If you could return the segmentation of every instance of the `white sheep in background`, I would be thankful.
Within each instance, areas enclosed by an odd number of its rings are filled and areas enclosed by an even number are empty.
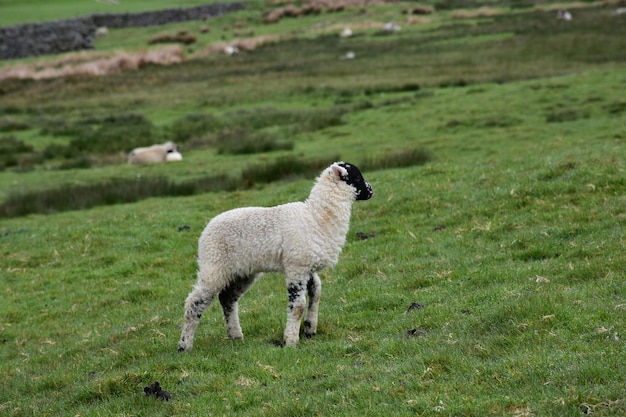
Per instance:
[[[178,146],[173,142],[169,141],[163,144],[154,145],[147,147],[141,147],[133,149],[128,155],[128,163],[132,165],[139,165],[149,163],[156,163],[168,161],[168,153],[178,153]],[[179,154],[181,159],[170,159],[173,160],[181,160],[183,156]]]
[[[384,24],[382,29],[384,33],[394,33],[400,31],[401,29],[400,25],[392,21],[391,21]]]
[[[108,35],[109,33],[108,28],[106,27],[99,27],[96,29],[95,36],[98,37],[103,37]]]
[[[345,54],[345,55],[341,57],[341,59],[350,60],[355,58],[356,56],[354,52],[352,51],[350,51]]]
[[[176,151],[171,151],[173,152],[168,152],[166,155],[166,162],[170,162],[181,161],[183,160],[182,154],[180,152]]]
[[[348,38],[352,36],[353,34],[352,30],[349,28],[344,28],[340,36],[343,38]]]
[[[224,48],[224,53],[229,56],[239,53],[239,49],[237,46],[233,46],[229,45],[225,47]]]
[[[356,200],[368,200],[373,194],[371,186],[363,177],[357,167],[349,163],[337,162],[324,170],[317,179],[306,201],[290,203],[268,208],[252,207],[234,209],[218,215],[209,222],[199,239],[198,271],[196,284],[186,299],[183,329],[178,346],[178,352],[192,349],[195,331],[203,314],[217,295],[222,307],[228,335],[232,339],[242,339],[243,335],[239,320],[238,301],[257,279],[265,272],[280,272],[285,274],[288,293],[288,311],[284,339],[286,346],[295,346],[299,339],[299,332],[306,305],[307,295],[309,300],[304,329],[305,336],[310,337],[316,333],[321,284],[318,272],[336,264],[348,231],[352,204]]]
[[[562,10],[558,10],[557,15],[557,19],[560,20],[571,21],[572,19],[572,15],[569,11],[561,9]]]

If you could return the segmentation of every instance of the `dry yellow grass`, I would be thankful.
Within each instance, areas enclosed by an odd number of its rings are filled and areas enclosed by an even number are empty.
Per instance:
[[[136,52],[128,52],[118,51],[111,53],[106,53],[87,51],[66,54],[57,59],[43,59],[30,64],[11,65],[0,69],[0,80],[12,78],[23,79],[46,79],[78,74],[100,76],[130,70],[135,70],[146,64],[167,65],[179,63],[185,59],[182,47],[178,45],[172,45]]]
[[[452,12],[452,17],[455,19],[464,19],[484,17],[489,17],[496,16],[502,14],[502,12],[496,9],[491,8],[487,7],[482,7],[475,10],[456,10]]]

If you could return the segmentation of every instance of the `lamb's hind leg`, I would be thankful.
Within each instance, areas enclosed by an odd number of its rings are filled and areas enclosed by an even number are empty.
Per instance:
[[[312,273],[307,283],[308,309],[306,319],[304,322],[304,333],[306,337],[311,337],[316,334],[318,319],[319,304],[321,293],[321,281],[317,273]]]
[[[179,339],[178,350],[180,352],[192,349],[195,332],[203,312],[209,307],[213,300],[215,295],[215,292],[201,285],[201,283],[197,283],[192,291],[188,296],[185,303],[185,308],[184,323],[180,340]]]
[[[228,335],[232,339],[243,339],[243,333],[240,324],[238,310],[238,301],[251,286],[262,274],[257,274],[250,277],[235,277],[231,283],[219,293],[219,298],[222,308]]]

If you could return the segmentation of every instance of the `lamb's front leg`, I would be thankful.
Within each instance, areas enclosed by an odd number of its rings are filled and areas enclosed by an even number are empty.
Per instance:
[[[312,273],[307,283],[308,309],[306,319],[304,322],[304,333],[306,337],[311,337],[316,334],[318,319],[319,304],[321,293],[321,281],[317,273]]]
[[[299,280],[289,281],[287,285],[288,289],[288,295],[289,299],[288,306],[287,322],[284,334],[284,339],[286,346],[295,347],[299,340],[299,333],[301,322],[306,306],[306,296],[307,278]]]

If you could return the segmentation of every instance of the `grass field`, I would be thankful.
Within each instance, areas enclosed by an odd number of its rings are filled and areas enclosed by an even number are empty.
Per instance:
[[[170,66],[152,65],[102,77],[74,76],[44,80],[1,80],[0,89],[0,414],[10,416],[194,416],[198,415],[337,416],[623,416],[626,412],[626,145],[626,17],[612,14],[620,2],[575,3],[572,22],[556,21],[552,2],[450,2],[433,14],[411,25],[401,11],[408,4],[391,4],[261,24],[262,5],[208,22],[213,30],[187,50],[186,62]],[[287,297],[282,276],[268,273],[240,302],[244,341],[227,340],[220,307],[215,305],[203,316],[192,352],[177,354],[184,300],[195,280],[197,240],[206,222],[223,210],[248,205],[268,206],[306,198],[319,166],[340,158],[358,164],[376,192],[372,200],[355,202],[350,232],[338,265],[322,274],[323,288],[318,334],[293,349],[277,347],[285,326]],[[172,139],[181,144],[184,162],[133,168],[125,164],[125,153],[136,145]],[[245,22],[244,30],[277,35],[276,40],[235,56],[194,54],[214,42],[232,39],[235,22]],[[154,28],[116,30],[98,43],[96,52],[115,50],[116,39],[126,39],[125,50],[141,50],[156,33],[198,29],[200,21]],[[26,2],[2,2],[0,15],[16,24]],[[172,396],[168,403],[144,395],[143,389],[157,380]],[[392,18],[403,26],[397,34],[381,36],[379,28]],[[67,2],[57,1],[45,19],[67,17]],[[360,27],[349,40],[337,36],[344,26]],[[486,4],[492,12],[486,17],[465,17]],[[145,3],[123,2],[138,11]],[[31,59],[1,64],[32,64]],[[354,50],[355,60],[340,59]]]

